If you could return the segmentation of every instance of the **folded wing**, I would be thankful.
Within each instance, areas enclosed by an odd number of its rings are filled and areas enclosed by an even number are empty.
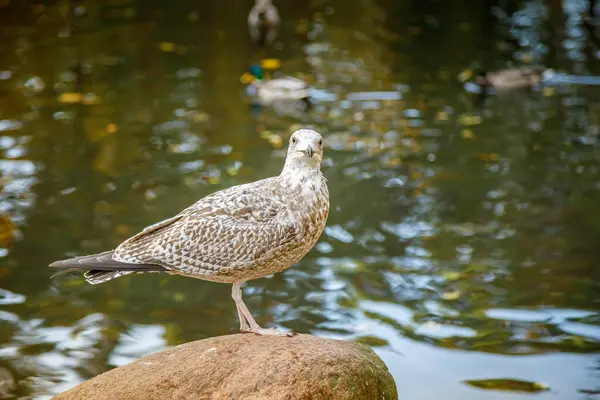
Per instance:
[[[268,191],[260,190],[260,185],[243,185],[218,192],[201,200],[171,219],[150,227],[122,243],[115,251],[113,258],[120,262],[138,264],[156,264],[170,270],[193,274],[214,274],[226,268],[243,268],[252,264],[293,240],[299,234],[295,225],[286,223],[287,207],[274,196],[270,196]],[[264,185],[265,181],[258,181]]]

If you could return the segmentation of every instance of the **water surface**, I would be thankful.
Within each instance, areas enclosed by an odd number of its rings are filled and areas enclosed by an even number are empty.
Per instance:
[[[597,86],[567,84],[490,96],[482,102],[458,78],[465,69],[478,63],[492,69],[527,62],[543,64],[565,74],[592,76],[599,74],[600,40],[582,17],[588,10],[587,1],[517,2],[511,8],[498,1],[344,1],[278,2],[284,24],[274,48],[260,49],[251,42],[244,20],[252,2],[232,0],[163,2],[126,0],[92,1],[0,2],[0,187],[0,374],[7,383],[1,390],[9,398],[47,398],[107,370],[169,346],[238,331],[238,321],[229,286],[178,277],[156,275],[124,277],[96,287],[86,284],[79,274],[55,277],[47,265],[56,259],[108,250],[148,225],[172,215],[214,190],[280,173],[288,134],[299,127],[312,126],[325,136],[324,172],[328,179],[332,205],[327,227],[317,246],[297,265],[281,274],[247,283],[244,299],[261,325],[370,344],[392,371],[403,399],[523,399],[532,396],[518,386],[485,389],[465,381],[508,379],[537,383],[539,399],[594,399],[600,388],[600,212],[599,135],[600,93]],[[281,71],[309,79],[317,101],[308,115],[285,109],[250,108],[239,78],[250,63],[266,58],[281,59]]]

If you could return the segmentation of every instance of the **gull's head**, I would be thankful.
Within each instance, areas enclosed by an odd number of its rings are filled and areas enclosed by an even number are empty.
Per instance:
[[[311,129],[301,129],[294,132],[289,139],[289,144],[286,161],[286,164],[291,164],[305,167],[320,168],[323,155],[323,137],[317,132]]]

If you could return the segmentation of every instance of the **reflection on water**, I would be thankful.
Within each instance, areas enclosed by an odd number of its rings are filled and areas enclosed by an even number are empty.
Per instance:
[[[126,0],[115,2],[0,2],[2,24],[0,106],[0,307],[0,393],[23,398],[46,398],[111,368],[174,344],[236,332],[238,322],[228,286],[171,276],[127,276],[100,286],[87,285],[77,274],[50,279],[49,261],[110,249],[145,226],[172,215],[213,190],[279,173],[288,134],[299,126],[311,125],[326,136],[325,169],[333,206],[325,233],[313,251],[292,270],[247,284],[245,297],[258,322],[322,336],[361,341],[373,347],[392,370],[403,398],[492,399],[522,398],[517,381],[540,383],[539,398],[581,399],[598,389],[600,341],[599,285],[600,193],[598,140],[600,101],[596,87],[561,82],[538,90],[492,95],[480,103],[457,77],[465,68],[480,63],[491,69],[527,62],[542,64],[566,76],[598,75],[599,39],[585,17],[588,1],[510,3],[490,2],[340,1],[278,2],[283,26],[272,47],[258,48],[251,41],[245,23],[251,1],[182,1],[176,5]],[[239,78],[251,63],[266,57],[282,59],[282,72],[309,80],[315,106],[308,112],[250,108]],[[502,392],[481,382],[511,381]]]

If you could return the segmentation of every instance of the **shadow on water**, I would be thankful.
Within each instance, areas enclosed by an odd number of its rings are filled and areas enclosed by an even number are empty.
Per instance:
[[[283,23],[273,46],[256,47],[245,23],[252,1],[181,1],[176,5],[155,1],[117,1],[0,2],[2,33],[0,79],[0,307],[0,393],[21,398],[46,398],[102,372],[168,346],[237,331],[238,324],[229,286],[183,278],[157,275],[124,277],[100,286],[87,285],[79,275],[63,275],[51,281],[50,261],[109,249],[153,222],[166,218],[214,190],[280,173],[288,134],[299,126],[313,126],[326,136],[325,173],[329,181],[332,207],[326,231],[313,251],[291,270],[247,284],[244,295],[258,322],[322,336],[361,341],[372,346],[392,370],[403,398],[490,399],[521,398],[534,390],[539,398],[584,399],[598,391],[600,260],[599,93],[596,86],[568,83],[531,90],[492,94],[481,102],[457,77],[475,62],[491,69],[527,63],[540,63],[567,77],[599,76],[599,36],[588,16],[587,1],[519,2],[355,1],[277,2]],[[250,64],[266,57],[282,60],[281,72],[309,80],[315,104],[308,112],[251,108],[239,79]]]

